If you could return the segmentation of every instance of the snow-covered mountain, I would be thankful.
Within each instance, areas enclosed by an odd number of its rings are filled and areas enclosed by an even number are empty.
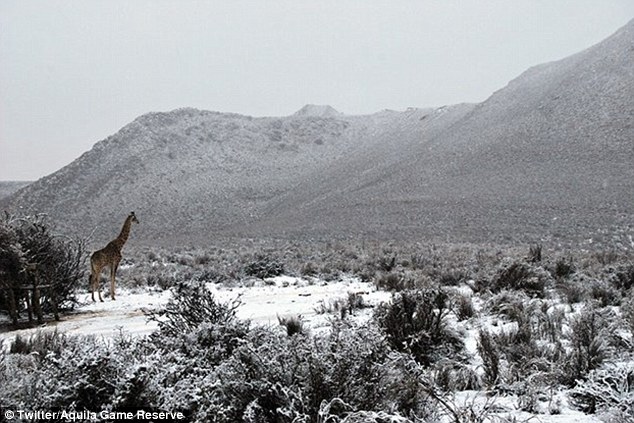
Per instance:
[[[403,112],[386,111],[364,116],[347,116],[328,106],[308,105],[289,117],[261,118],[188,109],[143,115],[64,168],[24,188],[1,202],[7,208],[49,213],[64,230],[86,234],[96,229],[96,238],[116,234],[126,214],[134,209],[141,221],[135,236],[147,242],[205,242],[217,236],[268,236],[421,238],[479,241],[506,238],[526,241],[547,237],[585,237],[595,232],[632,224],[634,183],[634,20],[605,41],[571,57],[531,68],[479,105],[464,104],[434,109],[409,109]]]
[[[98,237],[116,233],[125,215],[133,209],[142,223],[136,230],[142,238],[158,242],[174,239],[205,241],[219,233],[228,234],[257,222],[267,205],[282,194],[298,186],[315,183],[323,169],[335,163],[342,163],[370,145],[385,140],[390,128],[417,124],[419,112],[406,114],[386,113],[361,117],[346,116],[324,117],[311,106],[290,117],[261,118],[188,109],[181,109],[166,113],[151,113],[140,117],[112,136],[98,143],[89,151],[63,169],[28,186],[6,200],[8,206],[29,213],[42,212],[50,214],[61,229],[87,234],[95,230]]]
[[[314,105],[310,104],[303,107],[294,114],[294,116],[302,116],[325,117],[336,117],[342,114],[332,107],[327,105]]]
[[[325,174],[318,185],[297,190],[284,201],[293,204],[311,204],[305,208],[287,208],[284,213],[271,216],[270,222],[285,222],[277,229],[298,228],[297,233],[318,228],[351,233],[373,232],[381,236],[426,237],[460,240],[512,239],[525,241],[553,237],[589,239],[601,232],[632,230],[634,208],[634,20],[598,45],[562,60],[537,66],[528,70],[482,103],[472,107],[440,109],[426,116],[411,132],[390,137],[387,148],[365,149],[359,160],[352,157],[345,167]],[[439,129],[431,130],[429,120],[446,113],[451,115]]]
[[[31,183],[30,181],[0,181],[0,199],[6,197]]]

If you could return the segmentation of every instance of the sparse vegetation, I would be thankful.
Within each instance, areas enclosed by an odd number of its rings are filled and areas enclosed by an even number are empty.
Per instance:
[[[59,407],[72,403],[91,410],[166,409],[183,412],[188,421],[304,421],[352,422],[362,418],[366,421],[430,422],[519,421],[509,409],[493,406],[496,400],[458,401],[456,393],[478,391],[511,398],[515,409],[534,415],[565,413],[569,403],[587,413],[598,413],[627,421],[631,416],[630,372],[624,362],[631,355],[634,314],[629,281],[632,258],[622,254],[605,264],[593,254],[555,254],[542,247],[540,261],[525,258],[526,250],[519,249],[505,256],[494,250],[414,246],[414,253],[402,247],[334,245],[325,250],[293,245],[276,250],[254,246],[250,249],[212,248],[195,251],[132,251],[122,275],[122,285],[136,289],[172,289],[172,298],[162,309],[147,314],[160,328],[149,338],[133,338],[123,333],[106,344],[100,339],[46,331],[13,339],[0,356],[0,396],[5,407]],[[357,291],[320,304],[314,312],[331,314],[329,326],[313,332],[302,316],[279,316],[279,325],[264,327],[236,318],[240,302],[221,304],[211,292],[210,285],[266,284],[248,269],[255,262],[283,268],[287,274],[305,275],[310,283],[326,284],[324,275],[335,279],[347,271],[363,277],[375,288],[392,291],[392,300],[370,310]],[[374,316],[360,325],[355,315]],[[35,394],[24,386],[40,386]]]

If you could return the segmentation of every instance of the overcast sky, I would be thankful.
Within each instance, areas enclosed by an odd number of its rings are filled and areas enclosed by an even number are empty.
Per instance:
[[[634,0],[459,0],[383,1],[363,0],[175,1],[147,0],[58,1],[2,0],[0,4],[0,180],[34,180],[59,169],[143,113],[187,107],[260,116],[290,115],[307,103],[330,105],[343,113],[364,114],[378,111],[482,101],[531,66],[565,57],[605,39],[634,17]]]

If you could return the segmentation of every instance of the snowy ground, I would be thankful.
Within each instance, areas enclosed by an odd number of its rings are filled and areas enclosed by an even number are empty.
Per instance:
[[[251,320],[255,324],[279,325],[277,316],[284,317],[300,314],[306,326],[315,331],[327,326],[330,314],[317,313],[322,309],[322,304],[327,305],[338,299],[347,299],[348,293],[360,293],[367,305],[375,305],[390,298],[390,293],[378,291],[371,284],[362,282],[354,278],[346,278],[339,281],[328,282],[283,276],[262,281],[249,281],[243,286],[230,288],[218,285],[208,285],[220,301],[225,302],[231,301],[240,295],[243,303],[237,311],[238,317]],[[170,291],[154,292],[133,292],[121,290],[117,293],[116,302],[104,297],[105,302],[92,302],[89,293],[79,295],[80,306],[74,314],[63,317],[61,322],[53,322],[44,326],[46,330],[56,328],[65,333],[110,337],[121,332],[136,335],[147,335],[156,329],[156,323],[147,321],[144,310],[155,310],[167,302],[170,296]],[[28,336],[41,328],[36,328],[0,333],[0,339],[6,339],[5,346],[17,335]],[[358,317],[369,315],[369,310]]]
[[[390,299],[391,294],[376,290],[372,284],[362,282],[355,278],[345,278],[339,281],[326,282],[316,279],[312,280],[284,276],[265,280],[244,281],[243,286],[232,287],[208,285],[220,301],[227,302],[241,296],[242,303],[237,313],[240,318],[251,320],[253,324],[278,325],[278,317],[301,315],[304,323],[314,333],[326,328],[333,314],[322,312],[337,300],[347,300],[349,293],[356,293],[362,296],[365,304],[373,306]],[[105,298],[105,302],[92,303],[89,293],[79,295],[81,305],[73,315],[63,317],[63,321],[50,323],[43,328],[29,329],[0,333],[0,340],[5,340],[3,347],[8,348],[9,341],[19,334],[27,337],[38,330],[52,330],[56,328],[64,333],[100,336],[107,339],[121,332],[137,336],[147,335],[156,329],[156,323],[147,321],[144,310],[155,310],[167,302],[170,296],[170,291],[138,292],[119,290],[116,302]],[[597,423],[603,420],[573,410],[568,406],[565,392],[558,392],[553,397],[558,403],[559,414],[548,414],[548,403],[543,403],[543,414],[533,415],[517,410],[517,397],[510,396],[494,398],[494,407],[500,412],[499,416],[512,419],[505,421],[555,423]],[[483,325],[490,326],[490,321],[483,316],[464,322],[456,323],[464,332],[466,350],[474,359],[473,365],[477,367],[476,339],[477,329]],[[493,401],[482,392],[466,391],[456,393],[454,404],[467,408],[474,404],[481,406]],[[370,317],[372,308],[366,308],[355,313],[356,320]]]

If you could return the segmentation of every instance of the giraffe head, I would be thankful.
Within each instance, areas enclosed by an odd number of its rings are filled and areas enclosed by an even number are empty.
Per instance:
[[[136,223],[138,224],[139,222],[134,212],[135,211],[132,211],[129,216],[130,219],[132,223]]]

